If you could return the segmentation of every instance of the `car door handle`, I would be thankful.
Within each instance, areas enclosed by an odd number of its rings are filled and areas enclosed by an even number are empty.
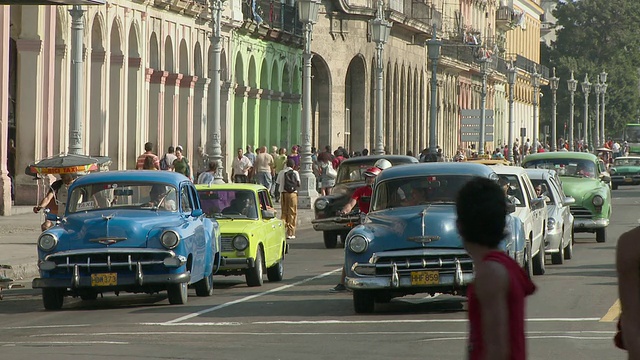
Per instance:
[[[272,225],[272,229],[275,229],[277,227],[274,225]]]

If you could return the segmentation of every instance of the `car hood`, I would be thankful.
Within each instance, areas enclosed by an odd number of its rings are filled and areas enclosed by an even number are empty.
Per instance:
[[[462,241],[457,231],[456,225],[455,204],[438,204],[429,206],[416,206],[380,211],[369,214],[362,230],[370,235],[372,240],[371,246],[378,251],[382,249],[388,250],[395,249],[406,249],[420,247],[455,248],[459,249],[463,248]],[[422,224],[424,217],[424,235]]]
[[[110,239],[114,243],[109,243],[109,247],[123,247],[146,248],[149,234],[153,229],[160,228],[178,227],[184,223],[184,219],[177,213],[159,212],[148,210],[116,210],[110,209],[110,211],[92,211],[68,215],[61,224],[64,231],[62,235],[58,250],[75,249],[81,247],[86,249],[95,248],[103,248],[107,245],[103,242]]]
[[[262,220],[235,219],[216,219],[219,225],[221,235],[232,234],[247,234],[252,235],[256,231],[260,229],[258,225],[262,223]]]
[[[576,200],[576,205],[581,205],[585,201],[590,199],[594,193],[598,191],[603,185],[602,181],[596,179],[588,178],[566,177],[561,177],[562,184],[565,194],[572,197]]]

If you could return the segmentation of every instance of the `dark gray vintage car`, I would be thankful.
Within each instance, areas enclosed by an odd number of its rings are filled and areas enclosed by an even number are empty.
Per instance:
[[[332,191],[331,195],[319,197],[314,204],[315,219],[311,221],[316,231],[322,231],[326,248],[336,248],[339,235],[343,241],[352,228],[360,223],[360,216],[338,216],[337,212],[342,209],[349,200],[356,189],[365,185],[365,180],[363,174],[366,170],[374,165],[379,159],[386,159],[394,166],[406,164],[418,163],[417,159],[411,156],[395,155],[373,155],[369,156],[363,156],[346,159],[340,164],[336,180],[336,184]]]

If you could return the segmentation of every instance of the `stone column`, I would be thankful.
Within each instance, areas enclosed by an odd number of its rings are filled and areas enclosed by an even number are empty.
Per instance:
[[[175,146],[179,145],[179,116],[178,112],[179,108],[179,95],[180,83],[184,75],[182,74],[172,73],[167,76],[165,85],[164,122],[164,143],[160,145],[160,139],[158,146],[158,153],[165,151],[167,147],[171,145]]]
[[[54,152],[54,128],[59,127],[54,122],[54,103],[59,100],[54,98],[55,91],[54,86],[54,80],[57,75],[55,72],[55,39],[56,7],[50,6],[45,6],[43,13],[44,20],[43,29],[43,55],[42,59],[43,63],[42,83],[43,103],[42,119],[45,131],[42,141],[44,145],[45,156],[51,156]]]
[[[235,92],[231,89],[234,85],[228,81],[223,81],[220,92],[221,96],[220,107],[220,116],[221,132],[222,136],[221,141],[221,147],[223,166],[223,177],[227,182],[230,172],[227,172],[227,166],[230,166],[233,156],[235,156],[235,149],[232,148],[233,144],[233,138],[231,133],[233,117],[229,114],[233,114],[231,107],[232,102],[231,98]]]
[[[8,132],[9,96],[0,96],[0,215],[5,216],[11,215],[11,181],[8,175],[7,161],[8,155]],[[9,47],[10,31],[10,5],[0,5],[0,94],[9,94]],[[16,172],[19,167],[16,164]]]
[[[142,59],[138,57],[128,57],[127,80],[128,80],[127,89],[126,125],[127,133],[127,137],[123,139],[127,146],[124,155],[126,169],[135,169],[138,151],[144,147],[140,143],[140,139],[146,139],[145,123],[140,115],[142,106],[142,95],[140,91],[140,79]]]
[[[179,138],[181,143],[185,149],[185,154],[191,165],[191,173],[194,180],[197,180],[196,175],[196,171],[199,171],[201,164],[196,162],[195,156],[197,152],[195,148],[194,133],[194,88],[198,78],[197,76],[183,76],[179,84],[180,87],[179,92]]]
[[[107,149],[106,127],[108,98],[106,91],[109,82],[105,75],[106,61],[106,52],[102,50],[91,50],[91,69],[90,96],[88,100],[90,104],[89,115],[89,123],[84,130],[84,134],[88,139],[87,155],[107,155],[106,151]]]
[[[56,125],[53,130],[54,138],[58,141],[54,147],[54,153],[65,153],[68,148],[69,112],[69,60],[67,54],[67,44],[56,44],[55,74],[55,90],[56,98],[54,102],[54,121]]]
[[[159,70],[149,69],[151,72],[149,79],[150,83],[149,98],[149,135],[147,141],[153,142],[157,150],[163,151],[164,147],[164,138],[165,108],[164,104],[165,100],[165,82],[169,72]],[[145,150],[142,148],[138,150],[139,154]]]
[[[127,141],[128,137],[126,125],[126,119],[125,110],[127,107],[127,97],[128,89],[126,85],[124,73],[125,57],[121,54],[111,54],[110,59],[109,82],[109,110],[108,123],[106,127],[108,150],[106,154],[111,157],[115,169],[122,170],[126,169],[126,165]]]
[[[211,79],[207,78],[198,78],[194,85],[193,125],[194,139],[193,141],[196,148],[194,159],[198,160],[200,164],[204,164],[204,158],[199,154],[206,153],[207,147],[207,130],[208,126],[207,121],[207,117],[208,89]]]
[[[272,140],[278,147],[282,147],[285,145],[282,138],[282,131],[281,110],[283,94],[282,92],[272,91],[270,97],[270,102],[271,102],[269,110],[270,112],[270,135]],[[321,126],[329,126],[328,124],[324,124]]]

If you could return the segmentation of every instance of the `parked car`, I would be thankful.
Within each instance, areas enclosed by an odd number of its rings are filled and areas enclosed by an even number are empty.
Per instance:
[[[610,170],[612,186],[612,190],[616,190],[621,185],[636,185],[640,184],[640,156],[628,156],[624,157],[616,157]]]
[[[263,282],[263,275],[266,271],[268,281],[281,281],[283,277],[285,255],[288,251],[288,245],[286,239],[285,226],[282,220],[277,218],[268,189],[261,185],[229,183],[225,184],[195,185],[201,200],[203,210],[207,217],[214,219],[218,222],[221,234],[221,252],[223,259],[223,264],[217,274],[224,275],[244,275],[248,286],[261,286]]]
[[[574,220],[574,232],[585,232],[596,233],[596,242],[606,242],[606,228],[609,224],[612,210],[611,203],[611,190],[609,184],[611,180],[609,174],[603,171],[597,157],[592,154],[580,152],[549,152],[527,155],[523,161],[523,167],[556,170],[562,183],[565,194],[574,198],[576,202],[570,207]]]
[[[95,300],[100,293],[113,292],[153,293],[166,290],[170,304],[186,304],[188,297],[188,285],[194,285],[197,296],[211,296],[213,291],[213,275],[220,265],[220,234],[218,224],[204,216],[195,187],[189,179],[178,173],[155,171],[119,171],[88,174],[75,180],[69,188],[67,205],[63,216],[47,215],[57,224],[40,235],[37,241],[40,277],[33,280],[33,288],[41,288],[44,307],[50,310],[61,309],[66,295],[78,296],[84,300]]]
[[[536,196],[533,186],[526,172],[522,167],[510,166],[495,166],[494,170],[498,176],[508,183],[507,196],[514,204],[516,209],[514,215],[518,217],[522,220],[527,240],[525,247],[525,253],[532,256],[527,258],[533,260],[525,265],[528,274],[541,275],[545,274],[545,247],[544,240],[546,232],[547,214],[546,204],[544,198]]]
[[[369,313],[374,311],[376,302],[389,302],[391,298],[420,293],[439,293],[465,295],[467,287],[473,279],[473,263],[463,246],[462,240],[457,231],[455,201],[458,191],[468,180],[478,176],[498,180],[494,168],[479,164],[453,162],[449,163],[424,163],[408,166],[392,167],[383,171],[378,177],[374,187],[371,208],[363,223],[354,228],[347,236],[345,250],[346,287],[353,291],[354,308],[357,313]],[[510,214],[506,216],[508,235],[499,246],[522,265],[525,259],[524,249],[525,237],[523,225],[519,218]],[[510,211],[515,211],[515,206],[509,205]]]
[[[547,219],[545,243],[545,253],[551,255],[552,264],[562,264],[564,260],[568,260],[572,258],[573,244],[573,216],[570,211],[570,205],[575,203],[575,199],[565,195],[559,178],[555,170],[535,169],[526,169],[529,176],[534,187],[540,187],[541,193],[546,202],[548,215]]]
[[[417,159],[411,156],[393,155],[372,155],[349,158],[343,161],[339,166],[335,185],[330,195],[318,197],[314,204],[315,219],[312,222],[314,230],[323,232],[324,243],[326,248],[336,248],[339,236],[344,241],[347,235],[352,228],[360,223],[360,216],[344,217],[337,214],[350,199],[356,189],[365,185],[365,181],[363,173],[381,159],[386,159],[394,166],[405,164],[419,163]]]

